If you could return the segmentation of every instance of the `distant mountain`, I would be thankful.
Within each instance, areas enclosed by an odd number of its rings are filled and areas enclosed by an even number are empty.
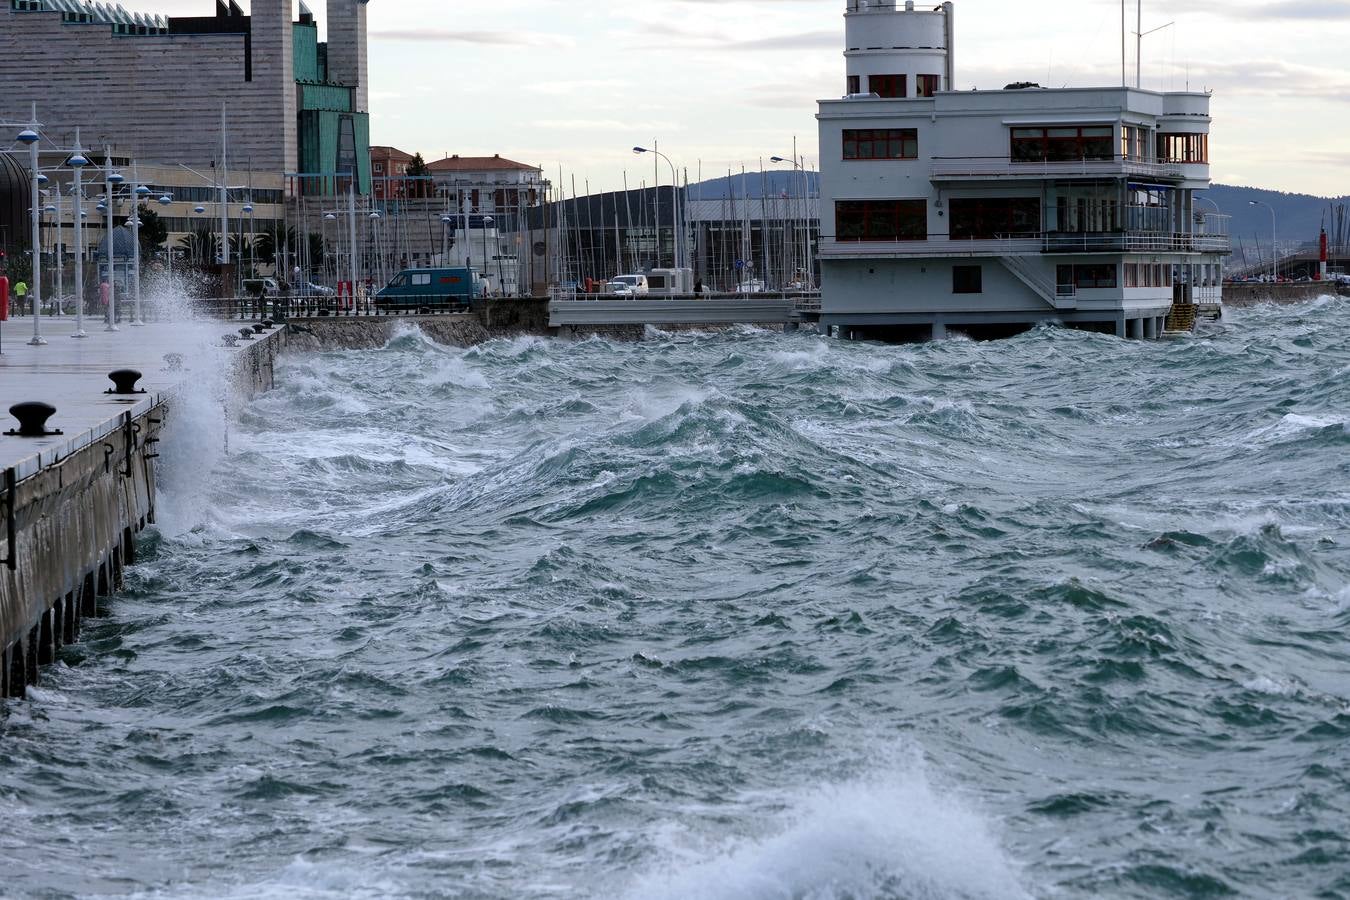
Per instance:
[[[1250,205],[1249,201],[1256,200],[1270,204],[1275,210],[1278,239],[1282,243],[1314,243],[1324,222],[1329,232],[1334,232],[1336,205],[1346,205],[1347,227],[1350,227],[1350,195],[1334,198],[1280,192],[1247,187],[1217,184],[1200,195],[1214,202],[1223,214],[1231,216],[1230,229],[1236,250],[1242,242],[1254,249],[1257,243],[1268,248],[1271,234],[1270,212],[1264,207]],[[729,197],[781,196],[785,193],[799,197],[802,190],[802,175],[777,166],[773,171],[746,173],[711,179],[689,185],[690,199],[714,200]],[[805,176],[808,190],[814,194],[819,188],[819,175],[809,171]],[[1196,202],[1197,209],[1213,210],[1208,203]]]
[[[1346,206],[1350,218],[1350,196],[1329,198],[1244,187],[1217,184],[1199,195],[1215,202],[1223,214],[1231,216],[1230,229],[1236,254],[1241,243],[1253,246],[1259,241],[1262,246],[1269,247],[1271,228],[1270,211],[1263,206],[1252,206],[1249,201],[1256,200],[1268,204],[1274,209],[1276,234],[1281,243],[1315,243],[1323,226],[1334,235],[1336,206]],[[1208,204],[1197,203],[1197,208],[1211,209]]]

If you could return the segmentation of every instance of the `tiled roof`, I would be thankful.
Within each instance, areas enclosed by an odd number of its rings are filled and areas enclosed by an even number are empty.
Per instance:
[[[463,157],[455,155],[428,163],[427,169],[432,172],[477,172],[510,170],[539,171],[538,167],[517,162],[503,158],[499,154],[491,157]]]
[[[409,162],[413,160],[414,156],[391,146],[371,146],[370,150],[372,157],[387,158],[393,160]]]

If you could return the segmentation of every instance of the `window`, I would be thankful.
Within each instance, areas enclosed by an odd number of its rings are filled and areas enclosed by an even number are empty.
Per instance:
[[[903,241],[927,239],[927,204],[925,200],[869,200],[865,201],[836,201],[836,239],[840,241]]]
[[[992,239],[1015,235],[1038,234],[1041,230],[1041,207],[1039,198],[954,198],[949,201],[950,215],[950,235],[952,239]]]
[[[953,294],[977,294],[982,293],[982,267],[977,265],[973,266],[959,266],[953,266]]]
[[[1114,158],[1113,146],[1114,134],[1112,127],[1070,127],[1045,128],[1011,128],[1011,159],[1015,162],[1048,162],[1091,160],[1110,160]]]
[[[401,274],[393,279],[390,283],[390,286],[395,287],[402,287],[408,285],[408,276]]]
[[[938,92],[940,84],[940,75],[924,75],[922,74],[917,76],[916,89],[916,96],[923,98],[933,97]]]
[[[1208,164],[1208,134],[1159,134],[1157,141],[1158,157],[1159,161],[1204,164]]]
[[[902,99],[907,97],[907,77],[903,75],[887,74],[889,75],[869,75],[869,90],[882,98],[894,99],[898,98]]]
[[[1117,287],[1117,272],[1115,264],[1086,264],[1084,265],[1058,265],[1057,270],[1057,281],[1059,286],[1074,286],[1080,289],[1108,289]]]
[[[415,286],[426,286],[431,284],[431,277],[429,273],[414,273],[412,276],[412,284]]]
[[[848,160],[913,159],[918,157],[918,146],[917,129],[893,129],[855,130],[845,129],[843,133],[843,159]]]
[[[1150,133],[1148,129],[1138,126],[1127,125],[1122,127],[1121,138],[1121,156],[1126,159],[1138,161],[1147,161],[1149,157]]]
[[[860,76],[847,76],[847,94],[852,95],[861,93]]]
[[[1124,265],[1124,286],[1127,288],[1134,288],[1139,287],[1139,265],[1136,263],[1128,263]]]

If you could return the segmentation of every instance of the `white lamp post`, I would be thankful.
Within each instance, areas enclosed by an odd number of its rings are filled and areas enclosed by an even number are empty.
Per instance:
[[[487,216],[482,219],[483,225],[483,232],[482,236],[483,250],[483,264],[485,276],[485,285],[487,284],[486,277],[490,277],[490,258],[487,251],[487,231],[494,223],[494,217]],[[499,291],[501,286],[499,285]]]
[[[672,179],[673,217],[675,233],[674,238],[674,268],[682,268],[682,237],[681,207],[678,191],[678,180],[675,167],[669,157],[657,150],[640,147],[634,147],[632,151],[636,154],[652,153],[665,160],[670,167]]]
[[[75,292],[76,310],[76,328],[72,338],[81,339],[88,337],[84,327],[84,309],[85,305],[84,282],[84,261],[85,247],[83,233],[83,220],[85,216],[82,174],[89,161],[83,154],[77,128],[76,143],[73,154],[66,163],[73,169],[73,186],[75,198],[74,227],[74,236],[76,248]]]
[[[441,266],[447,265],[448,243],[448,229],[453,220],[448,213],[441,216],[441,222],[443,226],[442,235],[442,243]]]
[[[1274,283],[1278,283],[1278,270],[1279,264],[1276,244],[1277,240],[1276,220],[1275,211],[1271,205],[1262,201],[1254,200],[1249,200],[1249,205],[1258,206],[1265,206],[1270,212],[1272,223],[1272,275]]]
[[[133,321],[129,324],[135,327],[143,326],[141,298],[141,267],[139,237],[140,218],[140,201],[150,196],[151,192],[149,188],[142,184],[138,184],[133,193],[132,229],[133,241],[133,287],[134,309]],[[137,170],[133,163],[133,181],[138,181]]]
[[[39,135],[37,131],[36,112],[34,107],[33,124],[18,135],[19,142],[28,146],[30,157],[32,276],[31,307],[33,319],[33,337],[27,342],[34,346],[41,346],[47,343],[41,336],[40,325],[41,292],[40,199],[40,178],[38,154]]]
[[[115,268],[114,199],[113,188],[125,180],[121,174],[112,170],[111,146],[105,145],[105,198],[107,230],[107,265],[109,289],[108,293],[109,301],[107,313],[108,319],[105,331],[116,332],[120,330],[117,325],[116,303]]]

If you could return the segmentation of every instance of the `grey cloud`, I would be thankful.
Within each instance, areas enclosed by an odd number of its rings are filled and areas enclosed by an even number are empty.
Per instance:
[[[371,31],[370,38],[377,40],[447,43],[499,46],[551,46],[570,47],[574,45],[573,39],[566,36],[525,32],[499,31],[456,31],[441,29],[394,29]]]

